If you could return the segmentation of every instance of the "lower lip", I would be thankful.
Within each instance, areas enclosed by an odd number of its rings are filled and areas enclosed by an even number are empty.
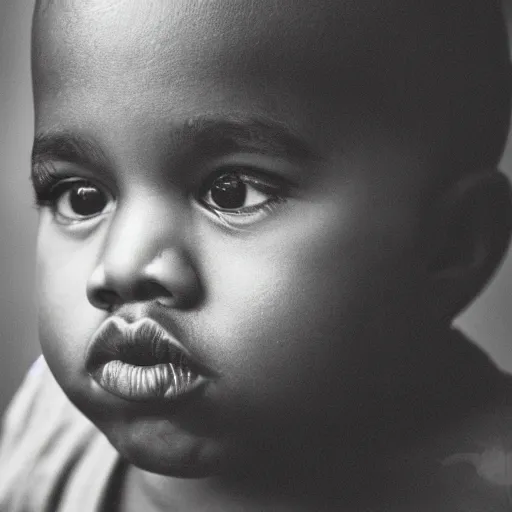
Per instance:
[[[124,399],[134,401],[143,401],[154,400],[173,401],[179,399],[195,390],[205,382],[204,378],[188,369],[181,368],[168,363],[163,363],[150,366],[137,366],[118,360],[113,360],[100,365],[91,375],[96,382],[105,390],[112,394]]]

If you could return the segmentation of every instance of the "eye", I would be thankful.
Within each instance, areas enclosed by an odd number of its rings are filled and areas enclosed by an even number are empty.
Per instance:
[[[110,210],[113,204],[113,199],[101,189],[92,183],[84,180],[75,180],[73,181],[65,181],[56,186],[53,193],[55,193],[54,210],[57,215],[66,222],[73,222],[85,220],[98,216]]]
[[[280,207],[286,203],[292,185],[288,181],[276,174],[250,168],[236,167],[232,169],[228,168],[216,173],[208,180],[203,188],[199,197],[199,203],[216,216],[216,217],[225,227],[239,229],[247,228],[278,212]]]
[[[230,211],[241,213],[261,207],[272,199],[272,192],[276,192],[276,186],[272,190],[270,186],[255,178],[231,172],[219,176],[212,181],[202,199],[210,207],[224,211]]]

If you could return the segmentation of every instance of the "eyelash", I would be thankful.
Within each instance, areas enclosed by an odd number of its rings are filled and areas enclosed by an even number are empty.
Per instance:
[[[71,175],[63,175],[59,174],[49,165],[44,165],[39,163],[34,165],[32,176],[32,182],[34,193],[34,200],[37,208],[41,208],[48,207],[53,208],[58,198],[62,195],[63,191],[60,185],[64,185],[67,180],[74,177]]]
[[[194,194],[195,201],[215,216],[224,224],[229,227],[236,227],[240,225],[249,225],[272,213],[282,204],[286,202],[286,197],[289,193],[290,185],[285,179],[259,170],[244,166],[226,166],[219,169],[211,175],[199,189],[199,194]],[[105,193],[104,188],[95,184],[92,180],[81,178],[71,174],[64,175],[45,165],[39,164],[34,169],[34,177],[33,184],[35,195],[35,202],[37,209],[50,208],[55,216],[58,202],[65,192],[78,183],[82,183],[92,185]],[[258,205],[229,209],[219,208],[207,203],[204,198],[217,179],[224,176],[233,176],[240,180],[243,184],[253,188],[260,193],[268,196],[267,200]],[[258,220],[252,218],[259,214]]]

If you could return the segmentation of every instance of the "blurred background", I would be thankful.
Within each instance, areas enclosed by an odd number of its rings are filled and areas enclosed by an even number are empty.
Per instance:
[[[36,307],[34,296],[34,265],[37,216],[32,204],[32,195],[29,182],[29,168],[33,118],[30,78],[30,18],[33,4],[32,0],[0,0],[0,415],[21,381],[26,370],[39,353],[37,338]],[[499,366],[512,372],[512,248],[501,269],[485,292],[463,316],[456,322],[493,357]],[[511,136],[502,164],[502,168],[512,180],[512,140]],[[512,32],[512,0],[505,0],[508,20]]]

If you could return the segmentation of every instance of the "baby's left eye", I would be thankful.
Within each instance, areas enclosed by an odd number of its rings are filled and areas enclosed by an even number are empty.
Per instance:
[[[211,182],[208,189],[202,198],[202,201],[211,208],[227,212],[231,211],[241,213],[251,211],[268,203],[272,198],[272,191],[269,186],[256,178],[245,176],[235,173],[227,173],[219,176]]]

